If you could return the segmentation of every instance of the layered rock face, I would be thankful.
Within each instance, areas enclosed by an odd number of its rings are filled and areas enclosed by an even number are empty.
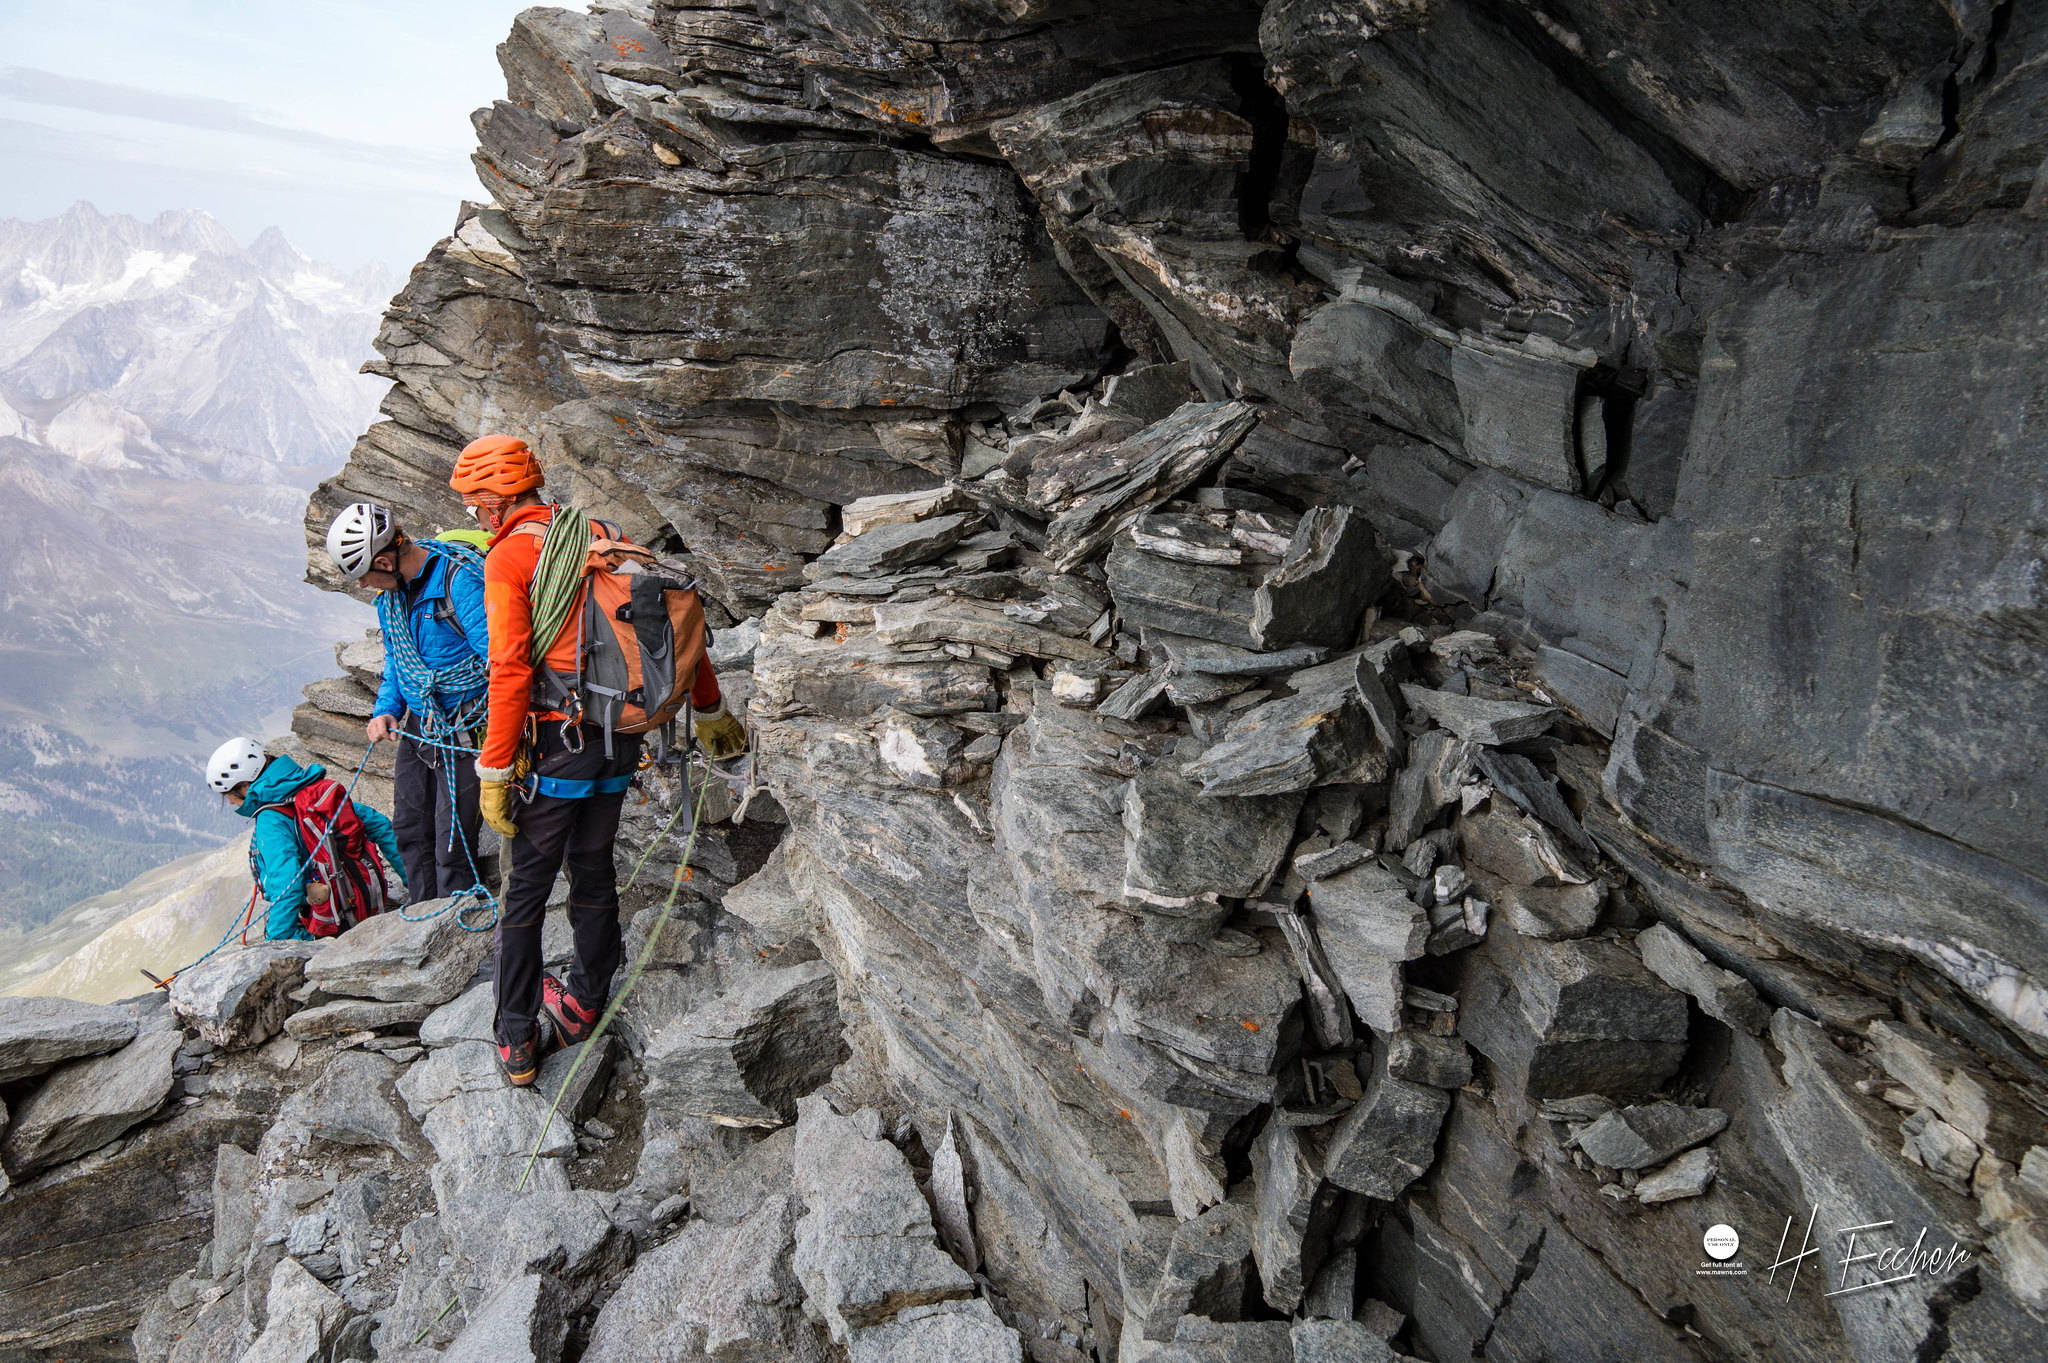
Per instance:
[[[809,973],[708,988],[679,960],[625,1038],[655,1097],[738,1131],[796,1122],[796,1173],[629,1280],[588,1346],[630,1357],[630,1320],[664,1331],[661,1357],[723,1356],[722,1290],[768,1305],[744,1338],[795,1356],[1113,1358],[1992,1358],[2037,1353],[2048,1330],[2048,995],[2040,405],[2047,24],[2023,6],[1633,5],[1465,0],[931,7],[866,0],[659,1],[523,14],[501,51],[510,97],[477,115],[485,206],[418,266],[380,335],[387,413],[308,511],[309,529],[359,495],[450,525],[453,452],[486,429],[533,440],[552,486],[684,562],[750,640],[755,773],[789,821],[765,871],[732,857],[712,873],[702,918]],[[537,1356],[590,1304],[532,1296],[464,1312],[514,1319]],[[1915,1241],[1968,1255],[1896,1283],[1848,1255]],[[1703,1274],[1702,1231],[1739,1230],[1738,1272]],[[908,1211],[900,1145],[928,1184],[938,1237]],[[817,1169],[843,1166],[870,1185],[877,1223]],[[883,1236],[867,1274],[840,1236]],[[814,1040],[828,1011],[850,1058]]]

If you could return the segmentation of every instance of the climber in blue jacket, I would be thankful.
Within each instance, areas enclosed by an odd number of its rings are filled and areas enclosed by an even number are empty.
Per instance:
[[[376,590],[386,652],[382,682],[365,734],[370,741],[397,741],[393,819],[413,903],[459,894],[478,884],[474,857],[480,826],[474,731],[483,723],[487,682],[488,637],[480,556],[471,545],[439,540],[410,540],[385,507],[368,502],[351,504],[334,519],[327,536],[328,553],[345,577]]]
[[[270,756],[253,738],[239,737],[225,741],[209,759],[207,782],[239,814],[256,822],[251,837],[251,871],[267,904],[265,936],[275,940],[331,936],[390,905],[387,866],[399,867],[399,850],[391,822],[371,806],[348,799],[345,787],[326,777],[322,765],[303,767],[287,755]]]

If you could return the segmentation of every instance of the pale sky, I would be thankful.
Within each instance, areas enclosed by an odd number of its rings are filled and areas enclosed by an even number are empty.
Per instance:
[[[148,218],[170,208],[198,208],[218,217],[244,245],[271,224],[309,256],[349,269],[375,259],[402,273],[451,228],[461,199],[485,198],[467,158],[475,142],[469,114],[505,94],[494,51],[525,4],[507,0],[208,0],[98,0],[85,7],[56,0],[0,0],[0,218],[46,219],[84,198],[105,212]]]

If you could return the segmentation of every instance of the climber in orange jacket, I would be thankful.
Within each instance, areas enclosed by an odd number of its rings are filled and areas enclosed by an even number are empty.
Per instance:
[[[463,449],[449,482],[491,537],[484,568],[484,598],[489,638],[488,725],[476,766],[483,819],[506,838],[511,873],[502,901],[496,941],[496,1040],[501,1068],[514,1086],[533,1083],[541,1056],[551,1043],[574,1044],[588,1036],[603,1010],[622,953],[614,847],[625,791],[639,762],[640,739],[573,720],[536,694],[531,591],[544,540],[529,525],[544,531],[556,511],[538,496],[545,477],[523,440],[489,434]],[[691,694],[697,739],[713,759],[743,752],[746,732],[728,711],[709,660],[699,663]],[[566,982],[542,971],[542,921],[554,879],[566,864],[575,959]],[[574,611],[563,628],[576,628]]]

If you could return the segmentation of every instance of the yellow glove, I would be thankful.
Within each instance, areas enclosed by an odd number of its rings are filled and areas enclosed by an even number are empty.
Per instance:
[[[722,696],[712,709],[696,711],[694,718],[694,730],[698,741],[708,757],[714,760],[721,760],[739,755],[747,750],[748,739],[746,731],[738,719],[729,712]]]
[[[481,816],[485,823],[508,840],[517,837],[518,829],[511,816],[511,800],[512,788],[507,778],[510,774],[509,770],[500,770],[487,777],[480,771],[479,803]]]

